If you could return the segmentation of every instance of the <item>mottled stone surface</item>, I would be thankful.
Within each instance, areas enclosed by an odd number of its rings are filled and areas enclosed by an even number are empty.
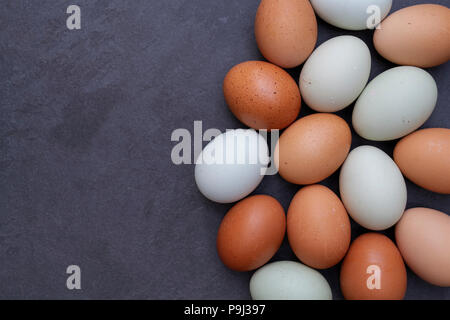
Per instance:
[[[104,0],[44,1],[20,0],[1,3],[0,15],[0,298],[123,299],[249,299],[248,283],[251,273],[237,273],[226,269],[219,260],[215,246],[216,233],[222,217],[231,206],[209,202],[197,191],[193,176],[193,166],[174,166],[171,161],[171,132],[177,128],[188,128],[192,133],[194,120],[203,120],[203,128],[232,128],[243,127],[226,108],[221,88],[227,70],[243,60],[262,59],[254,42],[253,21],[258,1],[227,0]],[[440,95],[436,110],[424,127],[450,127],[449,63],[430,70],[438,84]],[[372,77],[393,66],[373,50],[371,31],[345,32],[319,21],[319,43],[337,35],[352,34],[364,39],[373,53]],[[408,182],[408,207],[423,206],[449,212],[450,197],[428,192]],[[265,178],[255,193],[265,193],[276,196],[286,208],[299,187],[286,183],[278,175]],[[409,271],[407,299],[450,298],[450,289],[430,286]],[[80,265],[82,272],[82,291],[69,291],[66,287],[66,267],[71,264]],[[66,28],[66,7],[72,3],[80,6],[82,11],[82,30],[71,31]],[[331,284],[335,298],[342,298],[339,288],[338,266],[322,272]],[[273,260],[295,258],[286,241]],[[336,174],[322,183],[338,192],[338,178]],[[374,143],[391,155],[395,144],[391,143]],[[415,3],[431,1],[394,1],[396,9]],[[337,113],[350,122],[352,107]],[[353,147],[369,143],[354,135]],[[353,238],[366,231],[353,224]],[[301,68],[290,71],[297,81]],[[301,116],[311,113],[310,109],[303,106]],[[430,2],[445,4],[446,0]],[[392,239],[392,229],[386,232]]]

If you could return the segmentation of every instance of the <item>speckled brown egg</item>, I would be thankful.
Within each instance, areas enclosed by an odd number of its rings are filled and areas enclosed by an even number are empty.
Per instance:
[[[340,278],[341,290],[346,300],[399,300],[403,299],[406,292],[407,284],[407,276],[406,269],[401,254],[393,242],[387,237],[381,234],[375,233],[366,233],[354,240],[342,264]]]
[[[223,88],[225,99],[231,111],[241,122],[250,127],[256,129],[283,129],[292,123],[297,117],[300,111],[301,103],[301,99],[299,89],[293,78],[284,70],[270,63],[259,61],[247,61],[233,67],[226,76],[224,81]]]
[[[286,219],[284,210],[278,201],[272,197],[267,195],[255,195],[242,200],[232,207],[225,216],[219,228],[217,239],[217,248],[219,256],[223,263],[232,270],[239,271],[249,271],[259,268],[270,260],[279,248],[284,238],[286,227]]]
[[[335,193],[325,186],[319,185],[313,185],[302,188],[295,196],[291,202],[288,210],[287,221],[287,232],[290,245],[295,254],[301,262],[311,267],[318,269],[326,269],[332,267],[342,260],[346,253],[350,243],[351,231],[350,220],[344,206]]]
[[[374,44],[377,51],[386,59],[396,64],[413,66],[425,68],[432,67],[445,63],[450,59],[450,9],[444,6],[435,4],[421,4],[407,7],[397,11],[386,18],[381,24],[381,28],[376,30],[374,34]]]
[[[316,44],[318,32],[317,22],[313,8],[308,0],[262,0],[257,11],[255,22],[255,35],[258,47],[265,58],[271,62],[283,68],[292,68],[298,66],[304,62],[312,52]]]
[[[323,113],[308,115],[298,120],[289,127],[284,132],[280,137],[275,150],[275,164],[278,166],[280,175],[289,182],[296,184],[305,185],[317,183],[332,175],[342,164],[346,158],[349,152],[351,144],[351,132],[347,123],[341,118],[333,114]]]

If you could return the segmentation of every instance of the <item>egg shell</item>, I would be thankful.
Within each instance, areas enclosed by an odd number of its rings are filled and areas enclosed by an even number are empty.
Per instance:
[[[332,300],[332,295],[331,289],[327,281],[319,272],[300,263],[289,261],[278,261],[266,265],[255,272],[250,281],[250,292],[253,300]]]
[[[401,254],[393,242],[384,235],[375,233],[366,233],[354,240],[342,264],[340,276],[340,284],[342,292],[346,300],[399,300],[403,299],[406,292],[407,284],[407,276],[406,269]]]
[[[391,158],[381,150],[375,147],[369,146],[360,146],[350,152],[341,169],[339,181],[341,198],[350,216],[359,224],[368,229],[377,231],[384,230],[393,226],[401,217],[405,209],[407,198],[407,191],[404,179],[399,169]]]
[[[406,210],[402,218],[397,225],[395,231],[396,240],[401,253],[407,265],[420,277],[424,280],[432,284],[443,287],[450,287],[450,216],[442,212],[436,210],[425,208],[414,208]]]
[[[235,129],[237,130],[230,130],[218,136],[205,147],[197,158],[195,168],[195,179],[198,189],[204,196],[212,201],[223,203],[231,203],[241,200],[255,190],[262,180],[265,174],[269,160],[269,152],[266,140],[254,130]]]
[[[314,110],[320,112],[335,112],[343,109],[356,100],[366,85],[370,76],[371,64],[371,57],[369,49],[363,41],[353,36],[340,36],[331,39],[320,45],[312,54],[308,59],[302,69],[299,82],[300,86],[300,90],[307,105]]]
[[[392,6],[392,0],[311,0],[311,3],[317,15],[330,24],[339,28],[349,30],[363,30],[368,29],[368,20],[372,29],[375,22],[370,18],[374,15],[374,10],[370,10],[370,6],[376,6],[379,8],[380,18],[381,21],[387,16]]]
[[[376,49],[383,57],[392,62],[401,65],[407,65],[421,67],[425,68],[432,67],[445,63],[450,59],[450,9],[444,6],[435,4],[422,4],[404,8],[395,12],[386,18],[381,24],[381,29],[376,30],[374,34],[374,44]]]
[[[257,269],[269,261],[279,248],[284,238],[286,226],[286,219],[284,210],[278,201],[271,196],[263,195],[256,195],[247,198],[239,202],[230,209],[223,219],[218,231],[217,240],[217,248],[219,256],[223,263],[231,269],[238,271],[247,271]]]
[[[394,150],[394,160],[402,172],[409,180],[426,189],[435,192],[443,194],[450,194],[450,129],[440,128],[429,128],[417,131],[405,137],[398,142]]]
[[[235,66],[229,71],[224,80],[223,89],[226,102],[232,112],[241,122],[250,127],[256,129],[283,129],[296,120],[301,108],[301,98],[298,86],[294,80],[287,72],[275,65],[261,61],[248,61]]]
[[[317,183],[332,175],[341,165],[344,161],[350,149],[351,143],[351,132],[347,123],[341,118],[333,114],[323,113],[318,113],[307,116],[300,119],[295,122],[283,132],[277,144],[275,151],[275,163],[279,169],[280,175],[289,182],[296,184],[305,185]]]
[[[387,141],[400,138],[414,131],[424,124],[432,113],[436,105],[438,92],[436,83],[431,75],[427,72],[419,68],[406,66],[408,67],[397,67],[388,70],[379,75],[369,83],[361,94],[356,103],[353,111],[352,120],[355,131],[362,137],[368,140],[377,141]]]
[[[258,47],[265,58],[271,62],[283,68],[292,68],[298,66],[304,62],[314,49],[317,39],[318,29],[315,15],[309,1],[305,0],[262,0],[257,11],[255,21],[255,35]]]
[[[344,207],[340,200],[331,190],[324,186],[320,185],[313,185],[302,188],[295,196],[291,202],[288,212],[287,219],[287,232],[290,245],[295,254],[300,261],[311,267],[318,269],[326,269],[332,267],[342,260],[346,253],[350,243],[351,231],[350,220]]]

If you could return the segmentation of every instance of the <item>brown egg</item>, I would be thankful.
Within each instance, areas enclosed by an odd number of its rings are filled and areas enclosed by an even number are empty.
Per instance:
[[[329,268],[337,264],[345,255],[348,249],[350,243],[351,231],[350,221],[344,206],[340,200],[331,190],[324,186],[320,185],[313,185],[302,188],[295,196],[291,202],[288,212],[287,219],[287,232],[290,245],[298,259],[305,264],[317,269],[324,269]]]
[[[413,208],[405,211],[395,230],[396,240],[400,251],[406,263],[412,270],[415,273],[424,280],[432,284],[439,286],[446,287],[450,287],[450,217],[446,214],[436,210],[424,208]]]
[[[345,298],[349,300],[399,300],[403,299],[406,292],[407,284],[407,275],[405,266],[399,251],[393,242],[384,235],[375,233],[368,233],[360,236],[352,243],[341,267],[340,280],[341,290]]]
[[[278,201],[271,196],[263,195],[255,195],[242,200],[232,207],[225,216],[219,228],[217,239],[217,248],[219,256],[225,265],[231,269],[238,271],[249,271],[259,268],[270,260],[279,248],[284,238],[286,226],[286,219],[284,210]]]
[[[381,29],[377,29],[374,34],[374,44],[377,51],[386,59],[394,63],[402,65],[408,65],[426,68],[436,66],[447,62],[450,58],[450,9],[444,6],[433,4],[422,4],[404,8],[388,16],[381,24]]]
[[[292,77],[284,70],[270,63],[259,61],[249,61],[237,65],[230,70],[226,76],[224,81],[223,88],[225,99],[232,113],[242,122],[248,126],[255,129],[283,129],[295,121],[300,111],[301,105],[301,98],[298,86]]]
[[[261,52],[266,59],[284,68],[292,68],[298,66],[304,62],[312,52],[315,46],[317,39],[318,30],[316,18],[312,7],[309,1],[305,0],[262,0],[257,11],[255,22],[255,33],[257,44]]]
[[[319,113],[304,117],[298,120],[285,130],[278,141],[275,153],[275,162],[279,169],[280,175],[289,182],[302,185],[313,184],[319,182],[333,174],[342,164],[346,158],[349,152],[351,144],[351,132],[347,123],[341,118],[333,114]]]
[[[413,182],[426,189],[435,192],[445,194],[450,194],[450,129],[440,128],[431,128],[417,131],[407,136],[398,142],[394,150],[394,160],[404,175]]]

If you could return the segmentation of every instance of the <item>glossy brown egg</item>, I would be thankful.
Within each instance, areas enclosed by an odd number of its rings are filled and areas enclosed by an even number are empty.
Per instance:
[[[303,63],[313,51],[317,40],[318,30],[317,23],[313,8],[308,0],[262,0],[257,11],[255,22],[255,35],[258,47],[265,58],[271,62],[283,68],[293,68]]]
[[[275,164],[278,166],[280,175],[289,182],[296,184],[305,185],[317,183],[328,177],[336,171],[342,164],[346,158],[349,152],[351,144],[351,132],[347,123],[341,118],[333,114],[323,113],[317,113],[301,118],[284,131],[279,140],[275,152]]]
[[[225,216],[219,228],[217,239],[217,248],[219,256],[223,263],[232,270],[239,271],[249,271],[259,268],[270,260],[279,248],[284,238],[286,227],[286,219],[284,210],[278,201],[272,197],[267,195],[255,195],[242,200],[232,207]]]
[[[351,234],[350,220],[344,206],[335,193],[326,187],[321,185],[313,185],[302,188],[295,196],[291,202],[288,212],[287,219],[287,232],[290,245],[295,254],[302,263],[317,269],[326,269],[335,265],[343,259],[349,247]]]
[[[345,298],[349,300],[399,300],[403,299],[406,292],[407,284],[407,278],[406,269],[400,253],[394,243],[384,235],[376,233],[366,233],[357,238],[351,245],[349,250],[342,264],[340,276],[340,280],[341,290]]]
[[[250,127],[256,129],[283,129],[295,121],[300,111],[301,103],[299,88],[293,78],[284,70],[270,63],[259,61],[248,61],[237,65],[230,70],[224,79],[223,89],[226,102],[232,112],[241,122]]]

